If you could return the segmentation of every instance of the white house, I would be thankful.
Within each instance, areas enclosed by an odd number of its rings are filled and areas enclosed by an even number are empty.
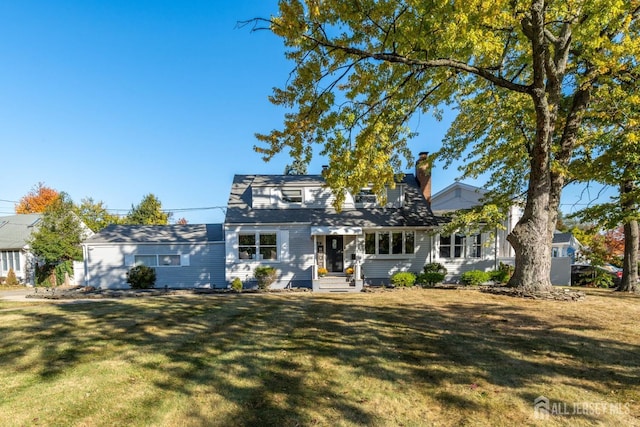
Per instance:
[[[17,215],[4,216],[0,217],[0,276],[5,278],[11,268],[20,282],[27,284],[33,285],[35,278],[35,267],[34,258],[29,249],[28,241],[32,233],[36,230],[42,218],[42,214],[15,214]]]

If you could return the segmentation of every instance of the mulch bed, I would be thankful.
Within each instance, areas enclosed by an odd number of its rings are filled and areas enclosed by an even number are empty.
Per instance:
[[[372,293],[381,292],[391,292],[430,289],[458,290],[463,291],[476,291],[514,297],[538,300],[575,301],[581,301],[586,298],[586,294],[581,291],[576,291],[564,288],[558,288],[548,292],[528,292],[517,288],[513,288],[497,285],[468,286],[457,284],[438,284],[432,287],[424,288],[417,286],[412,287],[374,286],[365,286],[362,292],[368,292]]]
[[[201,295],[224,294],[238,294],[233,289],[211,289],[205,288],[183,289],[166,289],[162,288],[146,289],[97,289],[90,287],[77,287],[75,288],[36,288],[34,293],[25,296],[27,298],[60,300],[73,299],[97,299],[132,298],[174,295]],[[470,286],[455,284],[439,284],[429,288],[423,288],[419,286],[409,287],[377,286],[364,286],[363,292],[368,293],[417,291],[435,289],[469,291],[477,291],[499,295],[538,300],[575,301],[583,301],[587,295],[581,291],[576,291],[564,288],[560,288],[547,292],[535,293],[524,291],[520,289],[494,285]],[[241,293],[275,293],[312,292],[307,288],[293,288],[289,289],[270,290],[244,289]]]

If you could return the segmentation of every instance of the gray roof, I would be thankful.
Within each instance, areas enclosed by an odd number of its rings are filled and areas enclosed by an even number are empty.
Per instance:
[[[321,175],[236,175],[233,182],[226,213],[225,224],[277,224],[288,223],[308,224],[318,226],[357,226],[361,227],[394,226],[403,227],[436,226],[445,220],[434,215],[422,194],[413,174],[406,174],[402,182],[405,186],[405,206],[398,208],[365,208],[345,209],[338,213],[332,207],[320,208],[252,209],[252,186],[324,186],[325,182]]]
[[[572,237],[572,233],[568,232],[564,233],[554,233],[552,243],[560,244],[561,243],[570,243]]]
[[[176,224],[174,225],[110,225],[84,241],[85,244],[104,243],[196,243],[219,242],[224,240],[222,224]]]
[[[6,250],[21,249],[27,246],[27,241],[30,237],[32,233],[37,227],[38,222],[41,220],[42,214],[15,214],[17,215],[5,216],[0,217],[0,249]]]

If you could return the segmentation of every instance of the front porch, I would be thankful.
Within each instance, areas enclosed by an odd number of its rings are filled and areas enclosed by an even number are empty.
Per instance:
[[[358,292],[362,291],[363,284],[361,268],[361,261],[362,257],[358,249],[357,238],[363,234],[361,227],[340,227],[314,226],[311,231],[314,242],[314,255],[315,261],[312,274],[312,288],[314,292]]]
[[[356,280],[355,271],[353,275],[341,274],[330,274],[323,276],[317,276],[317,266],[314,270],[314,278],[312,282],[312,288],[314,292],[348,293],[353,292],[361,292],[363,288],[363,280],[361,279]]]

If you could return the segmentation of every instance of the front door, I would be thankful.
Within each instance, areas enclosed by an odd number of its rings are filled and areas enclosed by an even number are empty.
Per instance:
[[[343,246],[343,236],[335,236],[331,235],[326,237],[326,244],[327,248],[326,252],[327,256],[327,267],[330,272],[342,272],[344,268],[343,253],[344,249]]]

